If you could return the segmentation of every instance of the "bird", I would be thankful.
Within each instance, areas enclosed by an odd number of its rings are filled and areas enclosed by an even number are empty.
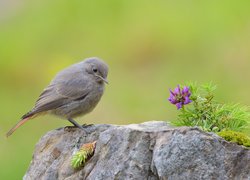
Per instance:
[[[58,72],[54,78],[46,88],[42,92],[38,98],[33,108],[27,113],[22,116],[19,122],[8,131],[5,135],[8,137],[18,128],[26,122],[38,116],[45,114],[51,114],[62,118],[67,120],[80,129],[84,130],[84,127],[78,124],[73,118],[77,117],[82,116],[92,111],[96,106],[100,100],[104,92],[105,84],[108,84],[107,78],[108,74],[109,67],[104,61],[99,58],[95,57],[90,57],[78,63],[72,65]]]

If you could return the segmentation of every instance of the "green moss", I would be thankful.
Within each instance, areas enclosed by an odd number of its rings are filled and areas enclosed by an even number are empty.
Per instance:
[[[242,133],[234,131],[233,131],[227,130],[229,131],[223,131],[216,133],[223,138],[228,141],[238,143],[236,144],[242,145],[248,147],[250,147],[250,138],[246,135]]]

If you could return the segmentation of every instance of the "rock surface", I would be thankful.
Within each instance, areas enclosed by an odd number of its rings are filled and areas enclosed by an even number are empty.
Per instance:
[[[206,133],[196,128],[180,127],[182,128],[172,128],[164,122],[153,121],[140,124],[133,124],[124,126],[108,125],[95,125],[87,127],[88,136],[84,138],[84,134],[79,128],[62,128],[55,130],[49,132],[40,139],[36,146],[32,161],[29,168],[24,177],[25,180],[43,179],[44,180],[62,179],[73,180],[81,179],[96,180],[111,180],[116,179],[127,180],[131,179],[142,180],[147,180],[166,179],[170,180],[195,179],[219,179],[223,180],[232,179],[250,179],[250,150],[232,143],[227,142],[213,133]],[[83,168],[75,170],[70,166],[70,162],[73,152],[77,150],[83,144],[87,143],[97,141],[95,153],[93,157],[87,162]]]

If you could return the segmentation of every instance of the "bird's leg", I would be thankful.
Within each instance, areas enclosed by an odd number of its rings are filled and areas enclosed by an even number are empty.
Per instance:
[[[85,131],[84,128],[71,118],[68,118],[68,122],[69,121],[75,126]]]

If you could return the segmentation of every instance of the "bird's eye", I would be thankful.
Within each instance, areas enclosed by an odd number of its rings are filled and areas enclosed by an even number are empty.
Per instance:
[[[92,71],[95,73],[98,71],[97,68],[93,68]]]

